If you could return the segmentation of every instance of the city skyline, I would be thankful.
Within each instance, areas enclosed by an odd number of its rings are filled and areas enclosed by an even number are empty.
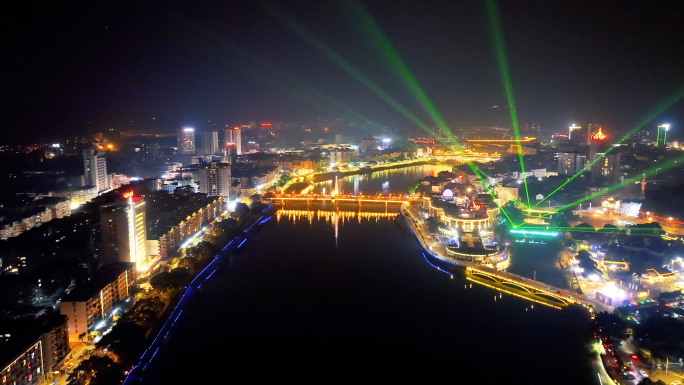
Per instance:
[[[3,56],[11,58],[2,81],[2,142],[17,141],[27,127],[37,133],[83,130],[89,125],[98,131],[109,125],[122,126],[130,121],[169,127],[197,126],[210,120],[221,125],[253,121],[299,121],[322,115],[355,115],[396,127],[415,126],[407,112],[429,127],[437,125],[433,114],[426,112],[416,94],[402,84],[413,78],[448,126],[471,125],[512,125],[497,63],[492,25],[486,20],[490,15],[484,4],[436,2],[419,8],[408,2],[386,4],[381,2],[314,4],[251,2],[236,2],[200,11],[177,3],[162,7],[150,5],[50,6],[15,19],[28,33],[8,35]],[[672,124],[671,137],[676,138],[684,117],[681,97],[684,75],[677,69],[683,54],[675,48],[684,44],[684,34],[676,26],[676,1],[655,6],[614,2],[588,5],[574,3],[534,4],[533,3],[499,4],[501,31],[520,123],[538,123],[552,130],[592,121],[605,122],[622,133],[647,118]],[[384,93],[398,103],[399,108],[378,96]],[[396,52],[404,66],[392,61],[391,52]],[[241,15],[225,22],[222,14]],[[380,41],[386,36],[390,49]]]
[[[334,0],[327,2],[284,0],[238,0],[223,2],[20,3],[4,22],[0,157],[0,379],[15,385],[201,384],[226,382],[275,383],[366,382],[416,378],[480,383],[677,385],[684,376],[684,70],[684,29],[679,29],[682,1],[632,2],[610,0],[601,2]]]

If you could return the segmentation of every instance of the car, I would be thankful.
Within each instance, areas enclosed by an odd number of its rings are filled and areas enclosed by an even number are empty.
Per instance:
[[[643,370],[640,370],[639,373],[642,377],[649,377],[647,372]]]

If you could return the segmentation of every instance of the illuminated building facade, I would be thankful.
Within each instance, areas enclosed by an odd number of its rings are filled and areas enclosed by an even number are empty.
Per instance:
[[[70,192],[70,206],[72,209],[89,202],[98,196],[97,186],[84,186],[76,189]]]
[[[199,188],[199,192],[206,194],[209,196],[222,196],[226,201],[229,197],[231,178],[231,168],[229,164],[218,162],[211,162],[200,165],[198,172]]]
[[[573,175],[577,173],[583,169],[586,163],[586,155],[576,152],[568,152],[564,153],[559,153],[558,160],[558,174]]]
[[[498,207],[489,209],[486,209],[480,206],[474,211],[459,211],[458,213],[452,212],[447,208],[436,205],[430,197],[423,197],[423,207],[429,211],[429,216],[438,218],[441,222],[452,228],[457,228],[467,232],[489,228],[495,222],[496,216],[500,210]],[[475,205],[472,205],[473,210]]]
[[[665,125],[660,125],[657,127],[656,140],[656,146],[659,147],[667,147],[667,136],[670,126],[669,124],[663,124]]]
[[[587,144],[591,145],[592,141],[592,136],[593,136],[600,130],[601,130],[602,125],[600,124],[595,123],[591,123],[587,125],[586,137],[587,143]]]
[[[234,145],[235,149],[236,155],[242,155],[241,129],[242,128],[238,126],[232,127],[226,126],[226,129],[224,130],[225,140],[225,145],[226,147]]]
[[[184,217],[178,218],[176,222],[167,223],[162,231],[154,232],[150,238],[157,242],[149,243],[154,245],[154,251],[148,247],[148,253],[158,254],[161,260],[181,247],[183,240],[197,232],[203,226],[213,221],[220,216],[224,208],[224,199],[220,195],[210,200],[203,200],[202,206],[193,208],[195,210]]]
[[[215,131],[206,131],[202,133],[201,132],[198,143],[199,145],[197,150],[198,154],[203,155],[215,155],[220,153],[219,146],[219,133]]]
[[[196,150],[196,146],[195,129],[190,127],[180,128],[177,132],[178,148],[178,153],[182,155],[190,155],[195,154]]]
[[[538,150],[534,147],[528,147],[520,145],[515,144],[511,144],[507,150],[507,153],[510,153],[526,155],[536,155]]]
[[[110,181],[107,172],[106,159],[103,152],[92,149],[83,150],[84,173],[85,177],[85,186],[95,186],[99,194],[112,190],[111,189]]]
[[[142,197],[130,196],[126,199],[110,204],[100,206],[100,218],[102,238],[102,252],[103,258],[101,266],[116,262],[133,262],[141,269],[149,268],[148,254],[146,248],[145,202]]]
[[[499,204],[503,205],[504,204],[510,201],[519,201],[519,189],[512,187],[506,187],[497,185],[494,187],[494,191],[499,200]]]
[[[573,134],[572,136],[573,131],[577,131],[578,135],[580,131],[581,133],[581,126],[579,126],[574,124],[570,126],[569,125],[568,138],[568,139],[572,140],[573,138]],[[577,139],[577,134],[575,135],[575,139]]]
[[[31,345],[16,356],[9,362],[4,365],[0,374],[0,379],[2,384],[21,385],[29,385],[40,384],[44,382],[47,374],[45,370],[43,352],[44,348],[41,336],[35,340]]]
[[[329,150],[329,157],[331,165],[333,164],[346,163],[350,161],[353,157],[355,153],[352,149],[342,148],[334,148]]]
[[[600,127],[597,132],[590,137],[590,144],[589,161],[594,163],[591,167],[591,180],[592,184],[613,184],[617,182],[619,178],[620,162],[620,154],[616,153],[604,155],[610,148],[610,143],[608,140],[608,136],[603,133]],[[600,159],[594,162],[599,157]]]
[[[88,284],[78,287],[64,298],[60,304],[60,313],[68,317],[69,342],[80,342],[80,337],[85,333],[86,335],[96,330],[99,321],[109,315],[115,303],[123,300],[130,296],[136,285],[137,269],[134,263],[121,262],[106,266],[99,276]]]

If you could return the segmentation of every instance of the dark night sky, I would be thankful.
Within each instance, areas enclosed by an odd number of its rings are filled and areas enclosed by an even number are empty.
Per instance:
[[[56,2],[39,5],[25,1],[3,14],[2,73],[2,142],[20,139],[27,132],[40,135],[83,128],[90,120],[93,132],[109,126],[125,128],[124,122],[155,122],[160,128],[169,129],[182,125],[197,125],[210,120],[221,125],[252,121],[309,119],[329,114],[294,97],[289,86],[278,88],[266,83],[278,78],[274,70],[261,71],[240,49],[290,73],[370,119],[393,125],[410,124],[404,117],[296,35],[254,2],[236,0],[227,2]],[[522,121],[540,121],[543,127],[562,129],[573,123],[602,122],[626,131],[684,84],[684,29],[681,25],[684,3],[678,0],[653,2],[637,1],[580,2],[572,1],[507,1],[499,3],[515,95]],[[488,106],[507,104],[496,61],[484,2],[474,1],[394,1],[364,2],[449,125],[488,124]],[[279,1],[281,8],[294,17],[425,122],[432,123],[381,56],[371,40],[339,2]],[[684,105],[681,100],[655,119],[652,124],[670,121],[675,132],[684,130]]]

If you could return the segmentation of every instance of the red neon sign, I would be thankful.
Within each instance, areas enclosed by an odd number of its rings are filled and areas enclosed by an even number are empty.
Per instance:
[[[471,207],[473,208],[471,209],[478,210],[482,208],[480,207],[482,207],[480,203],[474,202],[476,203],[473,203]]]
[[[128,191],[123,193],[123,198],[128,199],[128,198],[133,197],[134,193],[133,191]]]
[[[261,126],[264,127],[272,127],[272,124],[270,123],[262,123]]]
[[[598,141],[602,141],[606,139],[607,137],[606,135],[602,133],[602,129],[600,127],[598,131],[598,132],[590,137],[592,139],[590,140]]]

